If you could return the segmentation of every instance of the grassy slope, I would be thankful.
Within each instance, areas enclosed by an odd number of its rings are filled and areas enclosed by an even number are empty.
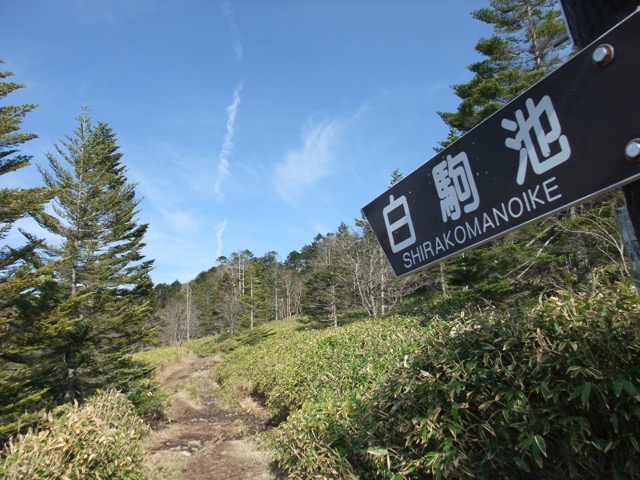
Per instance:
[[[467,478],[475,474],[476,478],[639,478],[640,398],[640,299],[628,285],[600,286],[582,294],[567,293],[544,301],[532,311],[503,313],[485,312],[469,318],[423,319],[422,326],[416,319],[394,318],[361,322],[342,328],[311,332],[288,330],[285,335],[274,331],[257,343],[239,348],[224,358],[216,373],[229,394],[252,392],[263,396],[271,409],[287,418],[270,438],[282,462],[295,478]]]
[[[266,438],[293,478],[513,478],[640,478],[640,299],[627,284],[609,285],[602,285],[582,294],[567,293],[543,301],[532,311],[500,313],[492,310],[469,317],[458,315],[447,319],[395,317],[362,321],[338,329],[306,330],[297,321],[274,322],[232,338],[210,337],[136,355],[134,359],[160,368],[184,356],[225,354],[215,373],[228,400],[251,393],[262,396],[272,412],[284,421]],[[120,419],[137,426],[131,416],[131,405],[120,395],[88,401],[90,416],[77,407],[66,407],[43,419],[43,428],[9,444],[0,457],[0,472],[9,479],[10,472],[37,471],[62,456],[68,468],[86,472],[114,465],[134,479],[139,456],[136,444],[142,430],[118,428]],[[99,435],[111,425],[116,429],[107,442]],[[50,451],[53,457],[38,463],[36,452]],[[112,448],[116,439],[124,447]]]

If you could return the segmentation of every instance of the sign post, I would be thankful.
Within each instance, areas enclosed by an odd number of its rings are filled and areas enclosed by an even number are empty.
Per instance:
[[[623,20],[637,10],[640,5],[640,1],[636,0],[561,0],[562,6],[569,31],[576,46],[581,49],[585,48],[588,44]],[[625,248],[631,263],[633,280],[636,288],[640,293],[640,182],[635,182],[623,187],[626,205],[617,209],[616,218]],[[635,150],[628,153],[640,156],[640,144],[630,144],[629,148]],[[640,134],[640,125],[637,126]]]
[[[640,68],[640,13],[636,13],[605,34],[570,60],[364,207],[363,211],[397,275],[401,276],[433,264],[609,190],[640,180]]]

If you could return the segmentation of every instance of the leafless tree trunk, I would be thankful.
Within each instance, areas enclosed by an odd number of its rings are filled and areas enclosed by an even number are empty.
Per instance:
[[[290,270],[285,270],[282,274],[285,298],[283,308],[283,315],[286,320],[290,318],[295,314],[300,312],[300,304],[304,286],[303,282],[298,273]]]
[[[186,339],[190,341],[191,334],[190,336],[191,330],[191,316],[192,311],[191,292],[190,284],[188,282],[186,285]]]
[[[250,279],[250,326],[251,330],[253,330],[255,325],[255,317],[254,296],[254,283],[253,274]]]
[[[229,264],[221,267],[216,271],[220,279],[219,283],[220,287],[221,298],[219,304],[219,312],[231,335],[235,336],[239,327],[241,307],[241,292],[242,284],[238,279],[239,270],[236,270],[233,265]]]
[[[162,321],[161,336],[162,340],[166,343],[179,345],[193,337],[196,331],[198,315],[196,309],[187,301],[180,299],[174,299],[164,308],[159,312],[159,316]]]
[[[220,307],[224,318],[229,329],[230,335],[235,336],[239,326],[240,303],[238,295],[228,294],[224,294]]]
[[[412,289],[408,280],[397,279],[386,259],[383,252],[368,225],[361,223],[362,233],[358,233],[343,227],[336,237],[338,261],[343,267],[342,274],[350,277],[343,280],[353,284],[356,295],[361,305],[372,318],[387,313]]]

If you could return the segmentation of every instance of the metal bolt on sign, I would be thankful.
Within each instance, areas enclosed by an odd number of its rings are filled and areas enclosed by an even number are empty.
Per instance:
[[[614,57],[615,52],[613,47],[608,44],[602,44],[597,47],[593,52],[592,59],[595,65],[602,68],[610,64]]]
[[[626,157],[633,163],[640,163],[640,138],[635,138],[626,145],[625,152]]]

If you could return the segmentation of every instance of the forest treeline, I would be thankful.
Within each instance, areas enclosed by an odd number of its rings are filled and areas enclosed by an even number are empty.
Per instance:
[[[143,257],[147,225],[138,221],[139,202],[114,133],[107,123],[94,121],[86,108],[77,119],[77,128],[56,144],[38,168],[43,179],[40,188],[0,188],[0,443],[41,420],[41,413],[62,404],[84,401],[104,389],[118,390],[146,418],[161,414],[161,397],[147,377],[151,367],[135,360],[131,353],[159,344],[179,344],[202,336],[232,337],[263,328],[272,321],[295,318],[306,327],[331,332],[356,320],[400,314],[413,318],[396,328],[427,335],[433,350],[403,361],[404,374],[380,390],[354,391],[355,404],[376,409],[358,410],[364,423],[343,425],[333,413],[350,417],[338,404],[323,405],[323,415],[304,419],[332,422],[338,441],[358,439],[361,450],[353,459],[337,455],[328,466],[344,473],[370,471],[383,478],[397,478],[391,472],[435,471],[434,462],[452,461],[438,471],[465,475],[470,459],[456,454],[464,452],[500,454],[500,442],[483,444],[482,425],[477,425],[470,450],[455,449],[445,423],[434,423],[450,405],[439,394],[456,396],[463,390],[458,378],[464,370],[471,391],[501,380],[525,382],[541,372],[553,379],[555,364],[568,379],[557,399],[576,400],[586,411],[595,401],[596,382],[636,361],[632,350],[624,361],[614,362],[622,348],[625,329],[633,329],[637,306],[628,291],[616,293],[625,322],[606,309],[606,295],[599,294],[593,306],[588,295],[558,305],[558,292],[584,291],[631,277],[613,214],[623,200],[620,192],[614,191],[520,229],[497,240],[409,276],[396,279],[368,224],[360,218],[340,225],[283,258],[273,251],[258,255],[240,248],[188,282],[153,285],[150,276],[154,261]],[[451,130],[436,150],[447,146],[558,66],[571,54],[561,15],[554,0],[490,0],[489,6],[472,12],[473,17],[494,27],[492,37],[480,39],[475,47],[483,59],[469,66],[471,81],[451,87],[461,101],[456,111],[439,113]],[[570,370],[563,356],[548,370],[541,370],[545,336],[564,332],[563,321],[546,322],[546,315],[578,321],[579,327],[561,347],[573,355],[588,316],[598,319],[602,334],[592,342],[593,351],[604,352],[601,366],[610,373]],[[25,86],[9,80],[13,73],[0,71],[0,176],[28,166],[32,158],[20,153],[20,146],[37,135],[19,131],[23,119],[36,105],[5,105],[4,97]],[[511,375],[506,364],[484,365],[494,376],[474,377],[477,364],[462,364],[458,373],[448,371],[451,352],[465,351],[484,358],[488,354],[472,342],[476,331],[486,332],[486,343],[500,345],[519,370]],[[409,345],[406,355],[414,355],[427,344],[414,344],[405,331],[389,336],[384,329],[374,350],[363,353],[370,360],[344,374],[348,385],[358,386],[356,375],[366,375],[380,388],[376,367],[391,372],[392,365],[382,366],[384,346],[400,339]],[[625,418],[611,420],[616,430],[637,421],[637,389],[627,376],[616,376],[599,397],[604,409],[608,395],[625,400]],[[534,434],[523,428],[514,438],[507,425],[503,439],[516,438],[529,457],[518,472],[541,465],[550,445],[543,442],[544,428],[555,429],[552,417]],[[21,229],[22,243],[16,241],[15,223],[28,216],[48,232],[47,241]],[[264,391],[274,388],[283,398],[281,407],[293,411],[305,402],[294,393],[265,382]],[[302,429],[317,433],[310,422],[297,429],[293,422],[286,440],[314,452],[310,437],[296,437]],[[441,389],[421,374],[441,360],[445,372]],[[471,421],[478,411],[465,410],[462,398],[447,419]],[[522,348],[516,351],[504,330],[511,321]],[[411,439],[411,460],[398,454],[404,435]],[[541,378],[536,396],[549,400],[547,377]],[[307,456],[292,460],[288,452],[282,458],[300,472]],[[439,445],[430,464],[423,463],[431,439]],[[420,398],[428,393],[439,410],[427,410]],[[414,418],[422,418],[420,437],[412,437]],[[348,344],[356,350],[367,345],[366,336]],[[523,405],[514,396],[512,413],[522,414]],[[572,453],[578,465],[583,460],[580,443]],[[400,181],[402,172],[391,171],[390,185]],[[286,342],[306,341],[304,336],[288,335]],[[522,313],[535,309],[535,323]],[[570,423],[582,436],[582,421]],[[396,401],[398,392],[404,392],[406,403]],[[373,403],[359,403],[366,392]],[[595,445],[604,454],[612,445]],[[307,379],[328,398],[331,394]],[[505,392],[491,392],[499,402]],[[240,361],[256,366],[239,352]],[[567,452],[559,440],[557,453]],[[291,419],[302,422],[304,411]],[[465,324],[465,315],[479,315]]]
[[[356,219],[354,228],[342,223],[334,232],[319,236],[299,251],[293,251],[282,261],[274,251],[257,257],[246,249],[218,259],[218,264],[187,283],[159,284],[154,287],[155,321],[160,333],[159,340],[166,344],[177,344],[199,336],[217,334],[235,335],[239,329],[251,329],[271,321],[302,315],[307,323],[317,326],[336,326],[360,317],[380,317],[392,312],[418,313],[422,310],[472,308],[490,305],[500,308],[513,308],[541,295],[572,286],[591,282],[595,276],[617,279],[630,276],[614,216],[615,208],[623,201],[620,194],[612,193],[510,234],[503,238],[407,277],[397,278],[391,269],[372,231],[366,222]]]

